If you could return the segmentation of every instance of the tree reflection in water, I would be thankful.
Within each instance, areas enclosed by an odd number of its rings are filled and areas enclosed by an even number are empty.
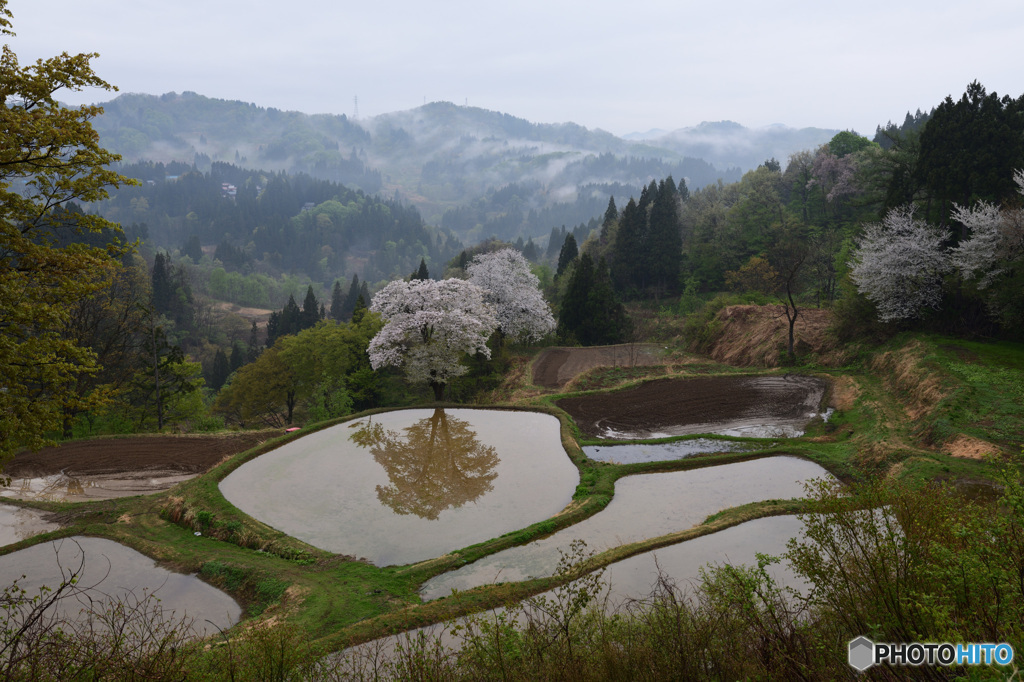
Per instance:
[[[378,499],[400,515],[412,514],[435,521],[443,510],[473,501],[493,489],[492,482],[498,474],[493,470],[499,461],[495,448],[480,443],[467,421],[446,415],[443,409],[437,408],[433,414],[404,429],[404,434],[386,429],[381,425],[370,423],[352,434],[351,439],[359,445],[370,449],[374,459],[387,471],[391,486],[376,486]]]

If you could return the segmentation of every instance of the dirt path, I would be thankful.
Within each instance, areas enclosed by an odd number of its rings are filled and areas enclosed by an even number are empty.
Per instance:
[[[533,366],[533,384],[547,388],[558,388],[564,385],[574,377],[588,370],[602,366],[650,366],[664,363],[660,346],[653,344],[623,344],[619,345],[591,347],[549,347],[540,352]]]
[[[147,471],[178,472],[185,474],[197,474],[206,471],[227,457],[246,450],[270,438],[282,434],[281,430],[266,430],[255,432],[210,436],[200,435],[175,436],[163,435],[134,436],[123,438],[102,438],[71,442],[34,452],[20,453],[4,465],[3,474],[17,478],[41,477],[62,473],[74,476],[96,476]]]

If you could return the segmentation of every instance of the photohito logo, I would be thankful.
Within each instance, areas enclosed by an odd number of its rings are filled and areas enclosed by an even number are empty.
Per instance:
[[[894,665],[992,665],[1008,665],[1013,661],[1014,653],[1012,646],[1006,643],[978,643],[964,644],[938,643],[875,643],[863,636],[849,641],[848,658],[850,666],[861,672],[876,664],[887,663]]]

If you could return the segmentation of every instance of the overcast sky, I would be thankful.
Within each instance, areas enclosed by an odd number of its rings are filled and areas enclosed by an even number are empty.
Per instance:
[[[901,121],[907,110],[929,109],[950,94],[956,99],[975,78],[989,90],[1018,97],[1024,93],[1024,3],[1019,0],[869,0],[847,5],[816,0],[736,0],[726,3],[651,0],[634,4],[568,0],[521,0],[496,4],[479,0],[383,0],[357,3],[334,0],[28,0],[9,0],[16,37],[8,41],[23,63],[63,52],[99,52],[95,72],[122,91],[158,94],[191,90],[210,97],[241,100],[288,110],[353,115],[357,96],[359,117],[409,109],[437,99],[486,108],[545,123],[570,121],[620,134],[659,128],[669,130],[727,118],[752,128],[773,124],[853,129],[870,137],[879,123]],[[96,91],[60,99],[74,103],[105,101],[113,96]]]

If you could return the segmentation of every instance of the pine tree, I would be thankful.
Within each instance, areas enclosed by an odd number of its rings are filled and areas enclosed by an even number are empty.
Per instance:
[[[556,277],[561,276],[570,263],[578,257],[578,249],[576,240],[572,233],[567,233],[559,254],[556,273]]]
[[[561,304],[557,332],[561,341],[569,343],[575,341],[585,346],[618,343],[626,339],[630,330],[630,323],[623,306],[615,295],[607,265],[602,257],[596,267],[590,255],[585,252],[579,257]]]
[[[220,389],[226,381],[230,373],[230,365],[227,356],[222,349],[218,349],[215,355],[209,377],[209,385],[215,391]]]
[[[195,263],[199,263],[203,255],[202,249],[199,237],[193,234],[188,239],[182,250],[182,255],[187,256]]]
[[[367,311],[366,299],[364,297],[362,293],[360,293],[357,298],[351,320],[353,324],[358,324],[361,322]]]
[[[605,212],[602,224],[602,229],[607,229],[610,225],[618,220],[618,211],[613,196],[610,196],[608,205]]]
[[[682,257],[682,238],[677,189],[670,176],[659,185],[649,216],[648,240],[644,247],[646,254],[648,282],[653,286],[657,295],[676,292]]]
[[[319,321],[320,317],[319,311],[320,305],[318,300],[314,293],[311,285],[309,285],[307,290],[299,320],[298,328],[295,333],[313,327]]]
[[[593,261],[589,254],[584,252],[579,258],[571,276],[560,305],[558,322],[556,333],[563,343],[584,342],[580,336],[584,333],[587,298],[593,283]]]
[[[342,290],[340,280],[336,280],[333,287],[332,293],[330,314],[331,318],[337,321],[344,321],[343,312],[345,301]]]
[[[246,362],[249,363],[254,362],[259,356],[262,350],[259,343],[259,334],[257,322],[253,320],[251,327],[246,357]],[[270,325],[268,320],[268,336]],[[271,317],[276,314],[277,313],[272,313]]]
[[[357,274],[354,274],[347,294],[343,306],[340,311],[340,316],[336,318],[342,321],[350,320],[360,293],[360,282]]]
[[[603,257],[594,269],[592,285],[588,293],[584,316],[586,323],[580,341],[585,345],[603,345],[621,343],[628,338],[631,327],[629,319],[624,307],[615,295],[607,265]]]
[[[564,244],[566,233],[566,231],[564,224],[559,231],[558,227],[553,227],[549,239],[546,255],[546,259],[555,259]]]
[[[615,240],[611,250],[612,264],[612,277],[618,291],[625,292],[642,290],[646,281],[647,260],[645,250],[647,223],[646,213],[631,197],[620,217]],[[649,193],[646,187],[641,200]]]
[[[413,273],[410,279],[413,280],[426,280],[430,279],[429,273],[425,261],[425,259],[421,258],[421,262],[417,271]]]
[[[232,351],[229,360],[230,373],[235,371],[245,364],[245,355],[242,350],[240,344],[236,342],[232,347]]]
[[[163,253],[158,251],[154,257],[154,263],[151,275],[152,304],[156,312],[160,314],[168,314],[171,309],[171,300],[173,293],[173,281],[168,258]]]

